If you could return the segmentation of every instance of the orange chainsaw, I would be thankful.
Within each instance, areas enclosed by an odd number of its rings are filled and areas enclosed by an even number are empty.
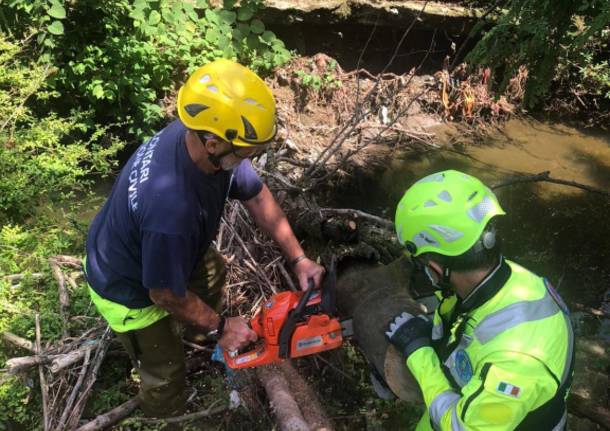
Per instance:
[[[283,292],[273,296],[263,304],[250,321],[250,326],[257,334],[259,339],[252,350],[231,356],[228,352],[224,352],[225,361],[230,369],[252,367],[282,362],[285,358],[295,358],[305,356],[340,347],[343,341],[342,324],[336,316],[335,296],[336,274],[335,265],[333,261],[320,290],[314,290],[313,280],[309,280],[309,288],[303,292]]]

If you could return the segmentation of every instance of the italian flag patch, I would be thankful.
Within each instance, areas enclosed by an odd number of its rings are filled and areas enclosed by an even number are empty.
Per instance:
[[[517,398],[520,396],[520,388],[518,387],[505,382],[500,382],[498,385],[497,390],[498,392]]]

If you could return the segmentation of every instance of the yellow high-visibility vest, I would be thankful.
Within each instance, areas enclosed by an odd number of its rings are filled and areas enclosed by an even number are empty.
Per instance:
[[[435,313],[432,337],[436,346],[420,348],[408,357],[407,365],[419,384],[428,410],[416,430],[551,430],[556,431],[564,429],[567,417],[566,400],[573,372],[574,338],[567,308],[548,281],[512,262],[503,259],[490,275],[463,302],[454,296],[442,300]]]

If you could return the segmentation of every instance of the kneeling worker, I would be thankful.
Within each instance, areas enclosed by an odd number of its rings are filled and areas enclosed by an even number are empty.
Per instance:
[[[460,172],[450,170],[426,176],[408,189],[398,205],[395,220],[398,237],[410,253],[416,267],[423,269],[431,281],[439,290],[440,303],[431,322],[425,317],[403,313],[391,320],[386,334],[392,344],[407,357],[406,364],[420,386],[427,409],[416,430],[564,430],[567,417],[566,400],[572,378],[574,353],[574,338],[566,306],[548,281],[502,256],[496,232],[491,222],[494,217],[505,214],[493,192],[476,178]]]

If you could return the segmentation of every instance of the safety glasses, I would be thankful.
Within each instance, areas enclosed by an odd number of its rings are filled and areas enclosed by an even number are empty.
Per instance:
[[[258,144],[255,146],[247,147],[235,145],[233,142],[228,142],[218,137],[213,137],[214,140],[219,143],[225,142],[230,144],[231,148],[227,150],[222,153],[217,155],[217,157],[223,157],[227,155],[232,154],[236,156],[237,158],[242,159],[254,158],[264,153],[270,146],[270,142],[263,144]],[[211,139],[210,135],[206,132],[197,131],[197,134],[202,143],[204,143]]]

